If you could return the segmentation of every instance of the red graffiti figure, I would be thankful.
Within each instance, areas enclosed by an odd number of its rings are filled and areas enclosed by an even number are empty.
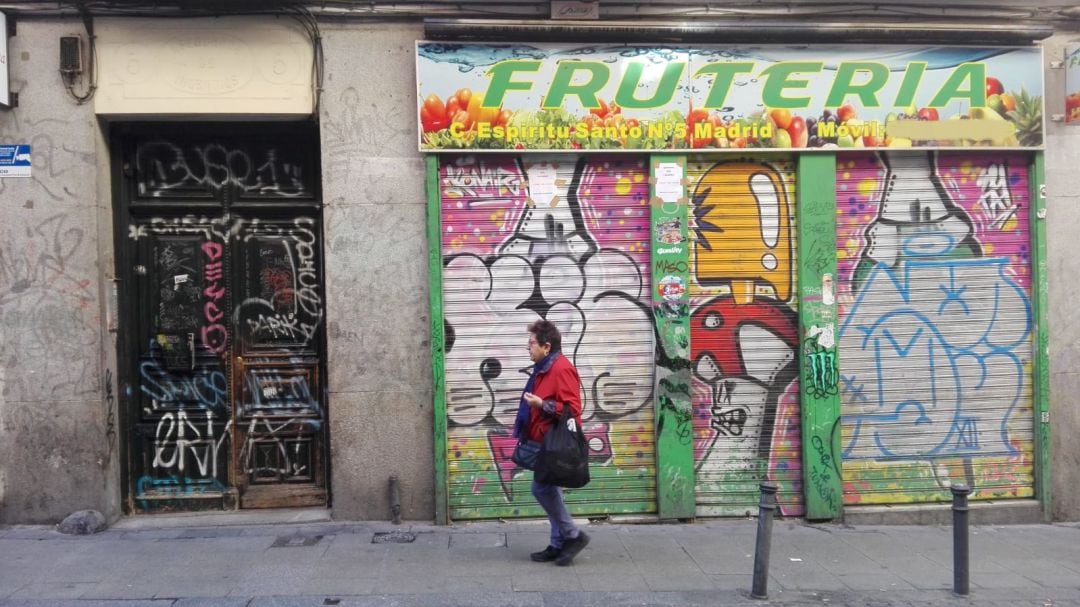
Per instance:
[[[721,296],[707,302],[695,310],[690,318],[694,376],[711,387],[711,400],[705,408],[699,405],[695,414],[696,424],[695,458],[699,466],[707,459],[719,436],[740,437],[757,441],[758,456],[766,457],[769,453],[778,401],[788,384],[797,377],[797,318],[787,306],[774,300],[758,298],[751,303],[739,305],[732,296]]]
[[[275,312],[286,311],[294,305],[295,291],[293,287],[293,276],[289,270],[280,268],[264,268],[261,273],[261,279],[264,287],[270,291]]]

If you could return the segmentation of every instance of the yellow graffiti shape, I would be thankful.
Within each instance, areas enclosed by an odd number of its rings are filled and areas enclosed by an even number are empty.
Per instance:
[[[783,175],[769,164],[746,162],[718,163],[707,171],[696,185],[693,197],[696,238],[694,245],[694,266],[697,281],[706,287],[729,283],[736,303],[745,304],[753,302],[757,286],[771,286],[777,298],[784,302],[790,298],[793,288],[793,244],[790,202]]]
[[[877,189],[878,185],[878,181],[874,179],[864,179],[859,181],[858,186],[857,185],[859,194],[865,197],[871,196]]]

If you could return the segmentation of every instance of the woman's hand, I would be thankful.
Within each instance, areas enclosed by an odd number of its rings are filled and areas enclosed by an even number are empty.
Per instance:
[[[541,407],[543,404],[543,400],[538,396],[532,393],[526,392],[523,396],[526,402],[530,407],[537,408]]]

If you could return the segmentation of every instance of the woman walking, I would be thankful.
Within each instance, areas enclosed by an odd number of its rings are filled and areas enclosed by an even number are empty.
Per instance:
[[[564,407],[568,407],[579,428],[581,423],[580,377],[572,363],[561,352],[561,335],[556,326],[548,320],[539,320],[529,325],[529,354],[535,366],[523,393],[514,428],[514,436],[520,440],[540,442],[563,413]],[[534,476],[532,492],[537,501],[547,514],[551,525],[550,542],[546,549],[529,555],[534,562],[553,562],[560,566],[570,565],[575,557],[589,542],[589,536],[576,526],[565,506],[561,487],[538,482]]]

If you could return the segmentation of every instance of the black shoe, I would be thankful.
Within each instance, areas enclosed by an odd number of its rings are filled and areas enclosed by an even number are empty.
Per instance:
[[[589,542],[590,538],[584,531],[580,531],[578,537],[565,541],[562,549],[556,561],[556,565],[561,566],[567,566],[571,564],[575,556],[583,550]]]
[[[543,551],[531,553],[530,556],[531,560],[535,562],[550,562],[555,560],[561,555],[562,551],[549,545]]]

